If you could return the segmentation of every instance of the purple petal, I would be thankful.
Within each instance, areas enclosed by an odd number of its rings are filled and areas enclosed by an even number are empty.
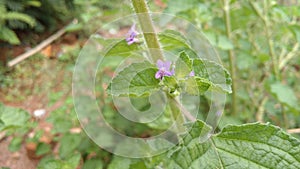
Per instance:
[[[126,40],[127,42],[132,41],[132,38],[131,37],[127,37]]]
[[[195,75],[194,71],[191,71],[189,75],[191,77],[195,76]]]
[[[172,76],[173,74],[173,73],[169,71],[165,71],[164,74],[164,76]]]
[[[162,77],[162,72],[160,70],[156,72],[155,77],[157,79],[161,79]]]
[[[130,45],[134,43],[136,41],[132,40],[131,40],[126,42],[128,43],[126,44]]]
[[[130,38],[134,38],[138,35],[137,34],[136,32],[130,32],[129,38],[130,36]]]
[[[161,60],[157,60],[157,66],[160,70],[161,69],[164,67],[164,62]]]
[[[171,62],[172,61],[168,61],[164,62],[165,71],[166,70],[170,70]]]
[[[133,24],[127,34],[126,40],[128,45],[130,45],[136,42],[138,42],[138,39],[134,38],[138,35],[138,33],[135,29],[136,24]]]

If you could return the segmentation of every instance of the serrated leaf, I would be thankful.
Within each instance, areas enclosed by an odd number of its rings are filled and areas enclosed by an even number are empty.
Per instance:
[[[127,95],[140,97],[138,96],[147,96],[151,94],[152,92],[157,90],[160,88],[159,84],[159,80],[155,78],[155,75],[158,70],[157,68],[153,66],[150,62],[146,61],[145,62],[135,63],[134,63],[120,71],[112,80],[107,90],[109,94],[117,96],[127,96]]]
[[[167,168],[178,169],[191,169],[206,168],[210,169],[221,168],[228,169],[261,168],[284,169],[282,168],[296,169],[300,169],[300,141],[288,134],[284,132],[278,127],[268,124],[262,124],[256,123],[237,126],[230,125],[226,127],[218,134],[213,136],[207,141],[203,143],[199,143],[199,136],[207,126],[202,121],[197,121],[189,133],[184,138],[183,142],[172,155]]]
[[[198,59],[194,59],[193,62],[193,68],[195,75],[205,79],[209,79],[212,83],[211,89],[213,90],[230,93],[232,92],[231,87],[231,83],[232,81],[229,72],[222,66],[214,62],[205,60]]]
[[[184,91],[189,94],[192,95],[201,95],[205,93],[210,87],[212,85],[210,81],[206,79],[198,77],[194,76],[196,77],[189,77],[186,81],[185,83],[186,87],[185,85],[185,89]]]
[[[175,72],[175,76],[180,79],[184,78],[188,76],[189,76],[189,75],[192,70],[192,62],[189,57],[185,52],[181,52],[179,57],[176,62]]]
[[[193,62],[193,69],[196,77],[197,76],[204,78],[209,78],[209,76],[208,72],[206,68],[206,66],[203,60],[199,59],[194,59]]]

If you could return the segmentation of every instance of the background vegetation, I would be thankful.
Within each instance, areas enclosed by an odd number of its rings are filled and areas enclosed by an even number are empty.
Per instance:
[[[1,52],[0,83],[0,116],[0,131],[5,134],[0,139],[0,144],[4,144],[4,140],[9,140],[8,150],[12,152],[18,152],[25,148],[26,156],[33,161],[38,168],[108,168],[113,169],[122,166],[129,168],[143,168],[145,164],[117,157],[97,147],[87,136],[80,127],[73,105],[70,91],[74,64],[80,50],[89,35],[97,30],[104,38],[107,32],[113,32],[126,35],[126,29],[121,25],[116,25],[98,30],[102,25],[120,17],[132,13],[129,2],[121,0],[100,1],[94,0],[0,0],[0,48]],[[199,0],[156,0],[148,2],[152,12],[164,12],[185,18],[201,29],[213,46],[217,49],[225,67],[231,72],[233,83],[233,93],[227,97],[227,102],[223,117],[219,125],[218,131],[228,124],[240,124],[252,122],[269,122],[291,132],[300,127],[300,59],[299,55],[300,31],[300,5],[298,1],[248,0],[243,1],[231,0],[213,0],[209,1]],[[148,136],[160,130],[155,126],[140,125],[134,127],[120,116],[111,104],[109,100],[105,100],[105,117],[117,128],[129,135]],[[6,62],[16,56],[18,49],[25,52],[27,47],[32,47],[67,24],[68,32],[47,49],[29,58],[13,68],[5,67]],[[33,112],[37,109],[45,109],[47,113],[40,118],[34,117]],[[108,68],[105,75],[110,78],[113,72]],[[77,22],[69,24],[75,18]],[[300,138],[297,132],[294,136]],[[171,20],[163,20],[167,23]]]

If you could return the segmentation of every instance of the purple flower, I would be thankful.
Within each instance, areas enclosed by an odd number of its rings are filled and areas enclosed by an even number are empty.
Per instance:
[[[157,79],[161,79],[165,76],[170,76],[174,75],[174,70],[173,68],[170,72],[171,64],[171,62],[169,61],[163,62],[162,60],[158,60],[157,62],[157,66],[159,69],[155,75],[156,80]]]
[[[191,71],[189,75],[191,77],[195,76],[195,75],[194,71]]]
[[[130,45],[136,42],[138,42],[138,39],[135,37],[139,34],[138,33],[135,29],[136,24],[133,24],[129,31],[128,31],[126,39],[128,45]]]

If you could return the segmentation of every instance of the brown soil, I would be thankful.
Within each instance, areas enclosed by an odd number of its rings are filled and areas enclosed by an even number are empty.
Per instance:
[[[77,34],[66,34],[55,42],[51,44],[40,52],[46,57],[39,62],[29,63],[33,61],[24,60],[20,65],[20,67],[31,67],[32,64],[41,64],[41,70],[33,70],[29,69],[32,76],[22,77],[23,76],[17,77],[16,81],[24,82],[24,84],[20,84],[16,87],[12,87],[2,90],[0,88],[0,101],[5,105],[24,109],[31,114],[32,118],[31,120],[37,120],[32,116],[35,109],[45,109],[47,114],[37,121],[40,124],[36,127],[40,130],[44,130],[44,134],[49,132],[53,126],[45,121],[51,112],[57,109],[63,105],[66,99],[71,93],[71,84],[69,88],[62,87],[62,85],[65,78],[70,78],[70,73],[65,71],[63,66],[57,68],[58,61],[55,59],[62,48],[62,46],[71,46],[82,42],[77,39]],[[23,144],[20,150],[16,152],[11,152],[7,149],[12,137],[5,137],[5,135],[2,131],[0,138],[0,167],[8,167],[12,169],[36,169],[39,159],[31,156],[32,152],[35,152],[35,148],[27,144]],[[6,60],[8,55],[11,59],[26,51],[27,46],[16,46],[14,47],[0,48],[0,61]],[[51,92],[63,92],[63,95],[53,104],[50,107],[48,97]],[[13,100],[7,100],[7,95],[11,95],[10,90],[18,90],[17,95],[12,96],[17,98]],[[53,140],[46,135],[41,137],[40,141],[48,144]],[[25,99],[19,99],[18,95],[25,96]],[[39,89],[37,93],[35,89]],[[33,83],[26,83],[29,81]]]
[[[20,150],[16,152],[11,152],[8,150],[8,146],[12,138],[10,137],[7,138],[5,138],[1,141],[0,142],[0,155],[1,153],[0,162],[0,167],[8,167],[11,169],[35,169],[38,163],[38,160],[32,159],[31,159],[27,156],[27,152],[24,145],[23,144]]]

